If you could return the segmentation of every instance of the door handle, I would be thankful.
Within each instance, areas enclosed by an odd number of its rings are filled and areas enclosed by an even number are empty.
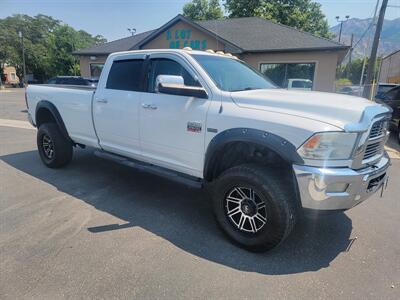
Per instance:
[[[152,104],[150,104],[142,103],[142,107],[145,109],[149,109],[156,110],[157,108],[158,107]]]
[[[108,103],[108,100],[106,99],[98,99],[97,102],[100,103]]]

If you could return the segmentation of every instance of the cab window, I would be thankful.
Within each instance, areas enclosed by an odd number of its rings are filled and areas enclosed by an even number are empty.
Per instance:
[[[156,79],[158,75],[169,75],[182,76],[184,80],[184,84],[188,86],[195,86],[200,87],[201,85],[184,67],[174,60],[162,58],[155,59],[151,59],[150,64],[150,68],[148,84],[148,92],[155,92],[155,85]]]
[[[144,60],[140,59],[131,59],[129,60],[114,61],[110,70],[107,81],[106,86],[107,89],[123,90],[128,91],[142,91],[142,78],[143,66]]]

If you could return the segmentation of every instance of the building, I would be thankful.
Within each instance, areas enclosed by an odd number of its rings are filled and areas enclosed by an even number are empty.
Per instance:
[[[400,84],[400,50],[398,50],[394,52],[382,58],[382,59],[379,76],[379,82],[386,83],[395,83]]]
[[[349,47],[327,39],[317,37],[311,34],[297,30],[293,28],[255,17],[202,21],[192,21],[179,14],[174,18],[159,28],[107,43],[76,51],[75,54],[80,56],[81,76],[99,76],[103,65],[108,55],[113,52],[143,49],[181,48],[188,47],[203,50],[210,49],[230,52],[265,74],[279,86],[285,87],[289,79],[299,78],[311,80],[313,90],[333,92],[336,73],[336,67],[348,51]]]
[[[15,86],[19,84],[20,81],[18,76],[17,76],[15,67],[6,65],[3,67],[2,74],[3,74],[1,79],[4,84],[7,85],[11,85]]]

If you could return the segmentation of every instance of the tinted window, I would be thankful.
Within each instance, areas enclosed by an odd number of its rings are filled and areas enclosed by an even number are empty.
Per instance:
[[[292,87],[298,88],[302,88],[304,87],[304,83],[300,81],[293,81],[292,83]]]
[[[385,98],[391,100],[400,100],[400,88],[395,88],[389,91],[385,94]]]
[[[226,57],[211,55],[199,55],[192,55],[208,74],[214,82],[221,90],[234,92],[235,91],[258,89],[266,89],[275,87],[270,81],[259,73],[241,61]]]
[[[387,92],[393,88],[395,87],[395,85],[385,84],[379,84],[377,89],[377,93],[375,94],[380,95],[381,95]]]
[[[87,81],[81,78],[70,78],[68,82],[70,83],[68,84],[75,85],[87,85]]]
[[[113,62],[108,78],[106,86],[107,89],[111,89],[133,91],[140,91],[142,82],[143,60],[123,60]]]
[[[47,81],[49,82],[46,83],[51,84],[56,84],[56,80],[57,79],[53,78]]]
[[[303,81],[293,81],[292,83],[292,87],[295,88],[312,88],[312,84],[311,82]]]
[[[184,80],[184,84],[188,86],[200,86],[199,82],[182,66],[178,62],[168,59],[151,59],[151,69],[150,73],[148,89],[150,92],[154,92],[156,79],[158,75],[171,75],[182,76]]]
[[[85,84],[81,79],[77,78],[60,77],[62,78],[57,78],[57,84],[72,85],[83,85]]]

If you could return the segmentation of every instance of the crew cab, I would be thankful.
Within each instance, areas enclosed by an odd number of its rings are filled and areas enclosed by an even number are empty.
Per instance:
[[[266,251],[280,244],[290,233],[303,212],[327,212],[347,210],[359,204],[385,185],[390,159],[383,148],[388,136],[387,127],[392,112],[386,106],[353,96],[307,91],[291,91],[277,88],[265,77],[232,55],[219,52],[163,49],[120,52],[109,55],[103,69],[97,88],[68,86],[32,85],[27,88],[27,103],[30,121],[37,127],[37,145],[41,159],[45,165],[51,168],[63,167],[71,161],[74,146],[97,148],[96,154],[123,164],[156,173],[196,187],[205,187],[210,191],[215,215],[220,226],[230,239],[242,247],[254,251]]]

